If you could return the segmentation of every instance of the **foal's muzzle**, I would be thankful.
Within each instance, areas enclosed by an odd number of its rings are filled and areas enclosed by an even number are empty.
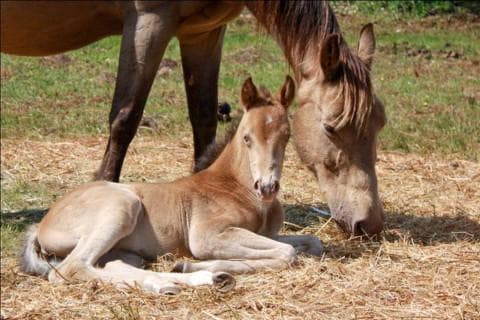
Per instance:
[[[277,194],[280,188],[280,185],[278,180],[274,180],[267,183],[263,183],[261,180],[257,180],[254,184],[254,189],[257,196],[261,201],[267,201],[265,202],[273,201],[273,200]]]

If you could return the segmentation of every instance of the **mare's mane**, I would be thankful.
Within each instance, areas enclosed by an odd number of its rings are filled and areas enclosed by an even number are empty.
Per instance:
[[[335,33],[341,35],[341,31],[333,11],[327,2],[320,1],[299,0],[295,1],[282,0],[278,1],[257,1],[246,4],[262,26],[271,34],[275,36],[282,47],[289,63],[294,69],[297,75],[305,59],[308,52],[316,52],[319,60],[320,44],[327,35]],[[371,83],[369,68],[361,61],[359,57],[352,53],[342,36],[339,45],[341,66],[342,70],[340,79],[344,100],[344,108],[334,125],[337,130],[342,128],[348,124],[353,126],[359,136],[365,132],[368,119],[371,113],[373,101],[373,89]]]

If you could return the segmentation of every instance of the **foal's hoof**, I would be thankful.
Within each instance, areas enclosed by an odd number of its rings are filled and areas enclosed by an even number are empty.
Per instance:
[[[158,278],[151,276],[147,276],[144,281],[142,286],[144,290],[156,293],[156,294],[167,295],[175,295],[179,293],[181,289],[172,282],[159,280]]]
[[[213,284],[216,290],[217,290],[224,293],[229,291],[233,289],[235,287],[236,283],[235,279],[231,274],[224,272],[218,272],[213,274]]]
[[[172,295],[176,295],[180,292],[180,288],[174,285],[170,285],[172,286],[166,286],[159,289],[158,293],[162,295],[166,295],[170,296]]]
[[[183,262],[177,262],[172,269],[171,272],[178,273],[183,273],[187,272],[186,267],[187,269],[188,264],[189,263],[185,262],[181,261]]]

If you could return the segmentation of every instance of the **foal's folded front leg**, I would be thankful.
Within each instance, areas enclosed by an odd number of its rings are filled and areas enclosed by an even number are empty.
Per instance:
[[[277,235],[274,239],[284,243],[292,245],[296,250],[297,252],[301,252],[316,256],[322,256],[324,252],[323,244],[322,244],[321,240],[316,237],[312,235]]]
[[[207,270],[213,272],[222,271],[234,273],[244,273],[253,272],[259,269],[277,269],[284,268],[296,261],[296,252],[293,246],[262,236],[242,228],[228,227],[221,232],[211,234],[205,237],[205,232],[197,232],[193,231],[189,238],[190,249],[195,258],[209,261],[203,261],[198,263],[184,262],[180,262],[174,267],[174,271],[181,272],[192,272],[202,270]]]

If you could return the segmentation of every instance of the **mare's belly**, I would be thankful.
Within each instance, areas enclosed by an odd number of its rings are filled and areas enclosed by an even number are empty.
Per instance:
[[[68,2],[62,1],[28,1],[6,2],[1,1],[1,51],[5,53],[33,56],[40,56],[54,54],[79,48],[110,35],[122,33],[122,24],[121,13],[124,5],[119,6],[111,2],[81,1]]]

